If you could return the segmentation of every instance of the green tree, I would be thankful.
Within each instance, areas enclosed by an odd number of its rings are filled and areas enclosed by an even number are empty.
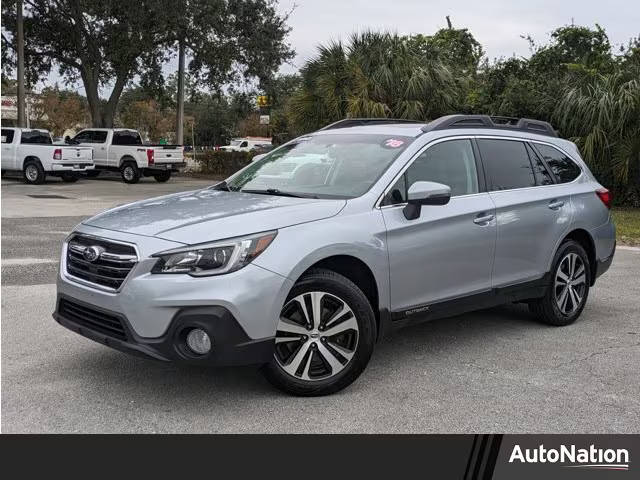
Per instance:
[[[338,41],[318,48],[318,56],[306,63],[301,72],[301,86],[291,99],[289,111],[293,123],[299,131],[309,131],[345,117],[378,117],[428,119],[452,111],[456,90],[456,84],[450,70],[438,59],[424,54],[410,38],[388,33],[366,32],[352,35],[347,46]]]

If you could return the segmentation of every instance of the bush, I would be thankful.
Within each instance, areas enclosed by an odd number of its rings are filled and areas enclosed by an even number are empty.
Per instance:
[[[200,166],[200,172],[215,175],[226,176],[231,175],[250,163],[254,153],[248,152],[208,151],[196,154],[196,159]]]

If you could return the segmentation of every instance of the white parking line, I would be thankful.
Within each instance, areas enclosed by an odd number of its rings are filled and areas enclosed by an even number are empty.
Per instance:
[[[57,264],[59,260],[57,259],[48,259],[26,258],[12,258],[10,259],[2,259],[0,262],[1,266],[20,265],[43,264]]]

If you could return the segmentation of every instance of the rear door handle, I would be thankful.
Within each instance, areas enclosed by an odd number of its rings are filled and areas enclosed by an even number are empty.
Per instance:
[[[479,224],[480,225],[485,224],[493,220],[495,215],[491,214],[485,215],[483,214],[478,215],[473,221],[475,224]]]
[[[548,206],[549,209],[556,210],[560,208],[564,205],[564,201],[560,200],[554,200],[549,203]]]

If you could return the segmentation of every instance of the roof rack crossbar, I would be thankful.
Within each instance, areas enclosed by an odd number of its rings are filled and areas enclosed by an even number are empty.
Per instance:
[[[556,137],[558,135],[554,128],[547,122],[532,119],[500,116],[478,115],[449,115],[438,118],[421,128],[425,132],[439,130],[461,128],[481,128],[500,129],[516,131],[521,131]]]
[[[318,130],[326,130],[359,126],[370,125],[379,125],[399,123],[404,123],[423,124],[426,122],[422,121],[403,119],[381,118],[346,118],[330,124]]]

